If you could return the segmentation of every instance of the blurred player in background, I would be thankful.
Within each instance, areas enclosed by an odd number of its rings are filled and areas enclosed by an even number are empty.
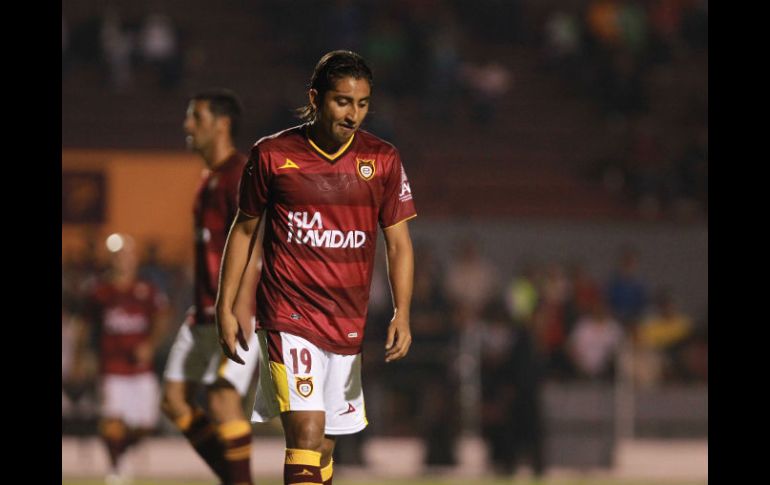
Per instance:
[[[247,157],[235,149],[234,141],[240,122],[242,108],[237,96],[229,90],[215,89],[194,95],[189,102],[184,123],[187,147],[202,157],[206,167],[194,204],[195,260],[194,304],[180,328],[170,351],[164,375],[162,411],[175,424],[223,483],[229,485],[250,485],[251,424],[244,417],[242,401],[256,367],[258,346],[254,344],[244,358],[246,365],[238,365],[224,358],[218,343],[214,321],[214,305],[217,289],[221,258],[230,225],[235,217],[238,205],[238,184]],[[255,279],[252,288],[244,284],[243,298],[233,298],[231,309],[245,329],[253,327]],[[206,385],[208,413],[194,401],[201,384]],[[254,331],[244,334],[256,342]],[[254,267],[260,262],[258,256],[251,262]]]
[[[153,370],[153,360],[155,351],[165,335],[168,303],[166,295],[150,283],[137,278],[138,261],[134,240],[127,235],[113,234],[106,240],[111,259],[111,266],[106,277],[93,283],[87,298],[85,316],[93,331],[99,349],[101,377],[101,410],[100,433],[109,453],[111,471],[107,478],[108,485],[122,483],[127,477],[121,459],[127,449],[155,429],[159,416],[158,408],[160,395],[158,380]]]
[[[359,128],[368,113],[373,75],[361,56],[349,51],[333,51],[320,58],[310,82],[309,102],[300,113],[306,123],[261,139],[255,144],[241,180],[239,213],[226,245],[217,304],[217,320],[223,352],[234,361],[241,361],[236,344],[247,329],[238,328],[243,322],[232,312],[233,302],[251,276],[242,276],[256,256],[250,244],[261,217],[265,214],[264,265],[257,292],[258,327],[262,354],[253,421],[264,422],[280,413],[286,441],[284,484],[332,484],[332,456],[336,436],[357,433],[367,425],[361,380],[361,349],[374,260],[378,226],[383,229],[394,309],[385,344],[386,363],[406,357],[411,341],[409,316],[413,275],[413,252],[407,221],[416,216],[410,187],[397,150],[392,145]]]

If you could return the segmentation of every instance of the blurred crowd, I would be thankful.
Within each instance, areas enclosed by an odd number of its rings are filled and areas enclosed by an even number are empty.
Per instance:
[[[570,2],[546,12],[540,49],[545,69],[559,76],[568,90],[591,99],[604,115],[607,128],[616,142],[609,144],[606,156],[598,168],[609,190],[621,191],[633,199],[644,213],[654,216],[662,210],[685,216],[699,209],[707,211],[708,161],[707,65],[708,47],[708,0],[591,0],[584,2]]]
[[[544,470],[541,389],[548,382],[616,384],[618,378],[632,379],[639,387],[708,382],[708,345],[707,322],[695,320],[677,308],[676,296],[639,277],[640,252],[634,247],[620,248],[613,273],[601,281],[579,262],[543,261],[521,261],[515,274],[500,274],[497,262],[489,260],[472,240],[458,241],[455,253],[448,259],[439,259],[426,243],[415,241],[416,264],[411,320],[414,343],[407,359],[385,365],[381,349],[392,309],[383,254],[378,255],[371,293],[364,353],[364,370],[371,426],[366,433],[340,444],[339,460],[349,463],[362,462],[360,442],[370,435],[420,435],[427,444],[426,465],[453,465],[456,461],[454,444],[461,431],[476,430],[488,441],[496,469],[503,474],[513,471],[520,456],[528,453],[534,470]],[[62,412],[64,433],[89,434],[94,430],[97,409],[98,345],[82,313],[90,285],[106,272],[99,241],[93,237],[82,252],[64,257],[62,271]],[[148,244],[140,261],[139,276],[169,296],[171,321],[166,346],[157,353],[154,368],[159,376],[164,365],[171,339],[190,301],[192,278],[187,268],[168,265],[158,259],[156,245]],[[633,359],[632,376],[619,376],[621,357]]]
[[[184,53],[181,32],[169,15],[151,10],[139,18],[125,18],[114,4],[108,4],[103,10],[72,25],[62,15],[62,75],[66,75],[73,69],[85,67],[96,67],[101,72],[104,85],[115,94],[129,92],[134,88],[136,76],[151,76],[159,89],[170,90],[179,87],[184,70]]]

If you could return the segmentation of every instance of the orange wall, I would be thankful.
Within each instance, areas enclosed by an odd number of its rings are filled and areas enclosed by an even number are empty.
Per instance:
[[[192,255],[192,204],[203,168],[203,161],[197,156],[189,152],[158,151],[64,150],[62,154],[62,170],[91,169],[104,172],[106,180],[106,220],[104,224],[92,227],[101,240],[112,232],[124,232],[134,236],[142,248],[150,238],[160,243],[162,257],[167,260],[183,263],[191,262]],[[62,247],[63,255],[82,246],[85,232],[90,227],[80,224],[62,224]]]

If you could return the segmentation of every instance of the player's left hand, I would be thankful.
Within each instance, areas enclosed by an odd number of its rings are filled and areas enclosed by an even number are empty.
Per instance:
[[[219,342],[226,357],[235,362],[241,364],[245,364],[244,360],[237,354],[236,339],[245,351],[248,351],[248,344],[242,329],[236,318],[231,312],[222,316],[218,316],[216,321],[219,338]]]
[[[408,316],[404,317],[396,316],[391,322],[388,328],[385,349],[385,362],[389,362],[401,359],[407,355],[412,341]]]

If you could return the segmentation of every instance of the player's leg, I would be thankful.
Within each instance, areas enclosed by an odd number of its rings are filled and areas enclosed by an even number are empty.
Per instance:
[[[100,435],[108,452],[110,463],[111,474],[118,474],[119,470],[120,461],[128,445],[128,429],[124,422],[120,419],[105,417],[100,420],[99,427]]]
[[[227,475],[223,445],[218,437],[215,424],[194,401],[200,382],[208,364],[212,345],[208,344],[198,328],[194,332],[188,325],[182,324],[170,352],[164,373],[161,403],[161,409],[165,416],[179,429],[195,450],[219,478],[225,481]],[[211,335],[214,340],[213,345],[217,345],[216,339]]]
[[[260,422],[280,411],[286,442],[284,484],[321,484],[321,459],[324,446],[325,412],[323,391],[325,380],[327,353],[301,337],[281,332],[260,332],[260,342],[263,353],[260,366],[270,369],[260,376],[252,419]]]
[[[130,396],[130,392],[126,392],[127,377],[118,375],[105,375],[102,381],[102,400],[101,417],[99,425],[99,433],[107,449],[110,461],[110,472],[107,480],[111,482],[116,481],[120,475],[121,461],[129,443],[129,430],[125,421],[127,408],[126,395]]]
[[[284,484],[323,484],[323,479],[321,473],[321,461],[326,443],[324,438],[325,416],[325,411],[289,411],[281,414],[286,443],[286,452],[284,470]]]
[[[130,393],[125,399],[127,404],[125,422],[128,428],[127,442],[126,446],[131,447],[137,444],[144,438],[151,435],[155,432],[159,418],[159,410],[160,390],[158,381],[153,372],[148,372],[134,376],[131,384]]]
[[[361,377],[361,354],[351,355],[343,355],[329,353],[326,371],[326,380],[324,390],[324,399],[326,412],[324,445],[322,450],[321,469],[324,485],[332,485],[333,473],[333,464],[332,455],[334,448],[336,435],[356,434],[368,425],[366,417]]]
[[[256,334],[251,333],[248,351],[238,350],[246,364],[238,364],[228,359],[218,352],[216,367],[210,367],[203,379],[207,386],[207,397],[211,418],[216,424],[218,436],[223,444],[225,461],[228,472],[228,483],[248,485],[252,483],[250,473],[250,466],[252,431],[251,425],[244,415],[242,399],[247,393],[259,359],[259,345]]]
[[[325,435],[321,451],[321,458],[320,467],[322,483],[324,485],[332,485],[333,471],[333,460],[332,458],[336,442],[336,436]]]

